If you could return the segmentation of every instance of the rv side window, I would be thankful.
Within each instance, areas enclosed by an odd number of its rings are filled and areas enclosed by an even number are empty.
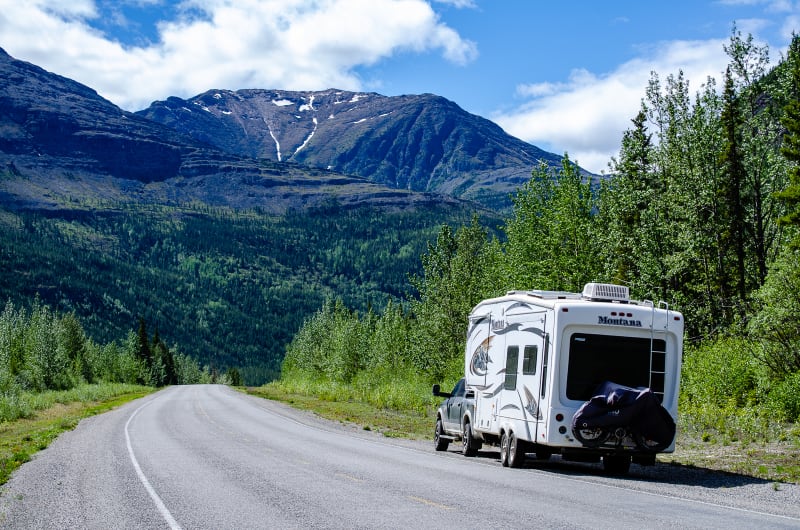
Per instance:
[[[536,345],[525,345],[523,353],[523,360],[522,371],[523,375],[536,375],[536,364],[537,360],[538,348]]]
[[[506,369],[504,389],[509,390],[515,390],[516,388],[517,372],[518,368],[519,346],[510,346],[507,348]]]

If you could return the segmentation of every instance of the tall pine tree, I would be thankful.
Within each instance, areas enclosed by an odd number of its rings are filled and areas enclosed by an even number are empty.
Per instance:
[[[791,91],[790,100],[785,109],[785,115],[782,122],[786,128],[781,151],[785,158],[793,163],[789,171],[789,185],[776,196],[786,204],[788,212],[778,220],[782,224],[800,227],[800,36],[795,35],[789,49],[788,60],[791,66]],[[800,248],[800,231],[791,244],[796,248]]]

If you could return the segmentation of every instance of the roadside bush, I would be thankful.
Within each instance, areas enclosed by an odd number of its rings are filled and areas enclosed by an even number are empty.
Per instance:
[[[778,418],[785,421],[794,422],[800,421],[800,372],[796,372],[778,383],[773,383],[772,387],[766,397],[766,408]]]
[[[754,359],[751,342],[741,338],[724,337],[705,343],[699,347],[691,347],[686,349],[682,371],[681,401],[688,405],[706,404],[721,407],[732,405],[742,407],[755,402],[758,389],[758,366]]]

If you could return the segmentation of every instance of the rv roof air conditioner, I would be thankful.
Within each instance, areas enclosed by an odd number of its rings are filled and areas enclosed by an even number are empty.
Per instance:
[[[630,301],[629,296],[629,287],[611,284],[597,283],[592,282],[585,285],[582,294],[582,298],[593,301],[610,301],[626,303]]]

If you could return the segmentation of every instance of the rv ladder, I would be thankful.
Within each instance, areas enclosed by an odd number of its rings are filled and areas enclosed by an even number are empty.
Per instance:
[[[652,304],[651,323],[650,328],[651,332],[650,353],[650,376],[649,387],[663,404],[664,396],[666,358],[666,334],[668,330],[669,322],[669,305],[663,301],[659,301],[657,306]],[[666,310],[663,329],[656,329],[656,310],[662,308]],[[657,334],[664,337],[659,342],[657,348],[656,339]]]

